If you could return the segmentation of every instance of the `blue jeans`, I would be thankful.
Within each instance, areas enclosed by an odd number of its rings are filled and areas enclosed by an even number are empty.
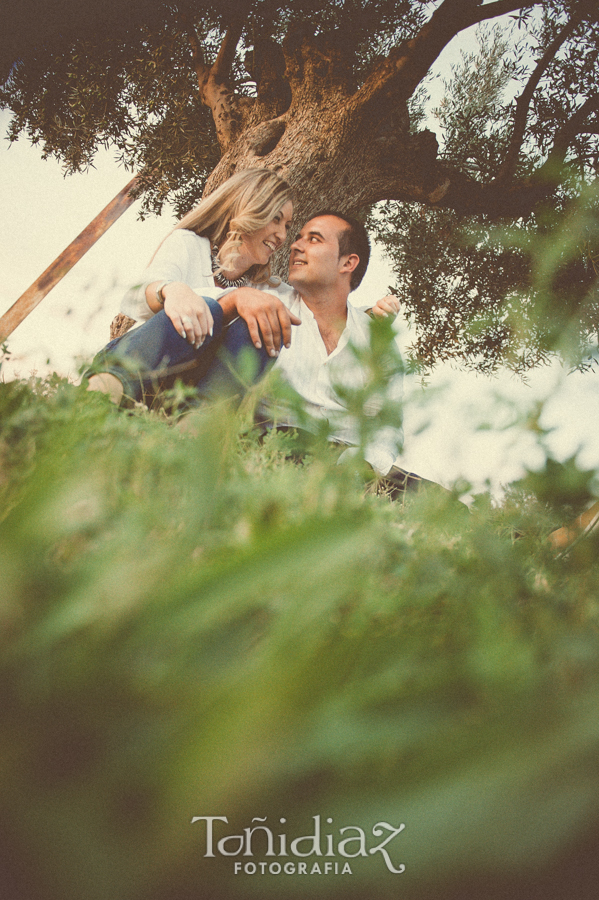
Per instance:
[[[273,361],[263,348],[255,348],[244,320],[238,319],[228,326],[224,326],[222,307],[215,301],[205,297],[214,321],[213,335],[206,337],[201,347],[196,349],[178,334],[171,321],[163,309],[135,330],[111,341],[97,354],[87,375],[97,372],[106,372],[114,375],[123,383],[124,396],[132,400],[150,403],[159,391],[172,387],[177,379],[196,388],[199,397],[212,400],[218,397],[241,395],[247,387],[247,378],[254,384]]]

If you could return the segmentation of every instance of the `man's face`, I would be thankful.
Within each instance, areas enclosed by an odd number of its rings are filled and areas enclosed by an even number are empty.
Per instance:
[[[288,281],[295,289],[301,292],[302,287],[319,288],[324,289],[341,283],[343,279],[344,261],[347,257],[339,258],[339,233],[344,230],[345,223],[335,216],[326,215],[315,217],[307,222],[291,246]]]

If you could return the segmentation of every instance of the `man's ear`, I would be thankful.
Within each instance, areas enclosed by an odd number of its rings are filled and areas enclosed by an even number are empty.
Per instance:
[[[355,270],[359,263],[359,256],[354,253],[341,257],[340,262],[340,272],[347,274],[351,274]]]

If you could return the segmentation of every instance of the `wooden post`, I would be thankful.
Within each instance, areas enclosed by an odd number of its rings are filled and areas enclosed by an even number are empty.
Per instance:
[[[122,214],[131,206],[134,201],[130,194],[138,179],[134,177],[59,256],[15,302],[0,319],[0,342],[6,339],[27,316]]]

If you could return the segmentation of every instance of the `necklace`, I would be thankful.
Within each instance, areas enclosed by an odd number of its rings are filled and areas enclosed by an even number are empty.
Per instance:
[[[227,278],[218,270],[220,267],[220,262],[218,258],[218,248],[214,246],[215,247],[211,247],[211,261],[214,278],[218,285],[224,288],[238,288],[247,285],[248,279],[246,275],[242,275],[236,279],[231,280]]]

